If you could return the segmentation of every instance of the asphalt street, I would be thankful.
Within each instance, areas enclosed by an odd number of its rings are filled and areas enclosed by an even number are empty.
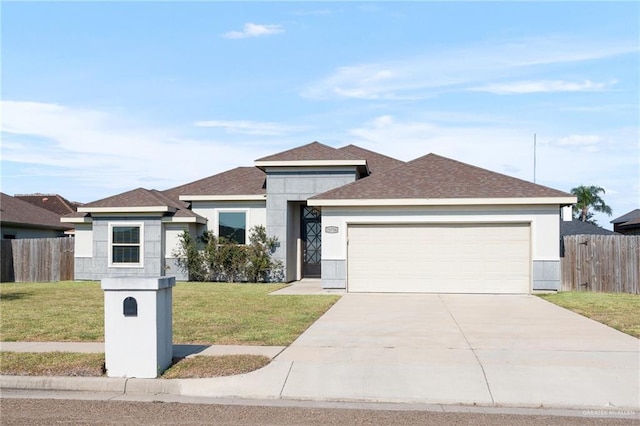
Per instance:
[[[637,413],[611,412],[604,410],[587,410],[568,412],[538,410],[538,414],[526,414],[536,410],[491,410],[483,412],[477,407],[457,407],[457,412],[450,407],[445,411],[437,406],[408,406],[394,405],[386,407],[379,404],[321,404],[311,401],[301,401],[278,405],[273,401],[256,402],[214,403],[204,400],[195,403],[152,401],[122,401],[106,400],[104,396],[87,394],[43,393],[42,399],[32,392],[3,391],[3,396],[0,400],[1,414],[0,421],[2,425],[168,425],[485,425],[585,425],[626,425],[638,424]],[[64,399],[66,395],[77,399]]]

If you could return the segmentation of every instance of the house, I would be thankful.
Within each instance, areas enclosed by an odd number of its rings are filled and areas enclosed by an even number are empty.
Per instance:
[[[256,160],[253,167],[241,167],[164,191],[137,189],[79,207],[78,212],[62,219],[76,227],[76,279],[100,279],[107,276],[171,274],[185,280],[172,255],[182,231],[198,235],[208,230],[244,243],[249,229],[256,225],[264,225],[269,236],[278,237],[279,245],[273,257],[283,262],[286,282],[312,277],[321,279],[323,288],[345,289],[351,292],[529,293],[539,289],[558,289],[560,282],[559,228],[560,208],[577,202],[571,194],[528,182],[430,153],[407,163],[352,145],[338,149],[315,142]]]
[[[0,204],[0,233],[3,239],[47,238],[59,237],[63,237],[67,231],[73,230],[73,226],[61,223],[61,219],[60,215],[4,193],[1,193]]]
[[[632,235],[640,235],[640,209],[635,209],[615,219],[610,222],[614,225],[614,231],[621,234]]]
[[[81,203],[73,202],[70,201],[58,194],[46,194],[37,193],[33,194],[17,194],[13,197],[35,205],[39,207],[53,212],[60,216],[62,216],[76,212],[77,207],[81,206]]]

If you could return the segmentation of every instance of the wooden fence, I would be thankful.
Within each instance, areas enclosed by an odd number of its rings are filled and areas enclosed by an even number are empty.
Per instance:
[[[41,238],[39,239],[25,239],[1,240],[0,252],[1,282],[44,282],[70,280],[74,280],[74,238]]]
[[[561,261],[562,279],[561,290],[566,291],[590,291],[640,294],[640,236],[612,235],[576,235],[564,237],[564,257]]]

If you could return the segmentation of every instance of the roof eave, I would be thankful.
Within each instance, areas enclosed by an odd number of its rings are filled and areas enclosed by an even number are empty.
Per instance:
[[[320,207],[325,206],[437,206],[478,205],[568,205],[573,204],[577,201],[576,197],[534,197],[526,198],[521,198],[411,198],[387,199],[308,199],[307,204],[311,206],[316,206]]]
[[[83,223],[92,223],[92,218],[87,216],[83,216],[85,217],[62,217],[60,220],[61,222],[66,223],[82,224]]]
[[[161,222],[164,223],[190,223],[205,224],[207,223],[207,219],[203,217],[177,217],[173,216],[175,217],[166,217],[162,218]]]
[[[348,166],[367,167],[367,163],[366,160],[360,160],[349,159],[345,160],[289,160],[263,161],[259,160],[254,163],[255,166],[264,171],[265,168],[270,167],[321,167],[344,166]]]
[[[241,194],[237,195],[182,195],[178,197],[182,201],[264,201],[266,198],[266,194]]]
[[[83,213],[89,213],[93,214],[98,213],[98,214],[103,213],[174,213],[178,210],[176,208],[168,206],[131,206],[129,207],[78,207],[78,212]]]

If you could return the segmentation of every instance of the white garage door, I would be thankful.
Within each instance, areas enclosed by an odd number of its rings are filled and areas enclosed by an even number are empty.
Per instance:
[[[530,293],[530,229],[528,224],[490,224],[404,225],[378,224],[374,225],[350,225],[348,229],[348,292],[431,292],[454,293]]]

